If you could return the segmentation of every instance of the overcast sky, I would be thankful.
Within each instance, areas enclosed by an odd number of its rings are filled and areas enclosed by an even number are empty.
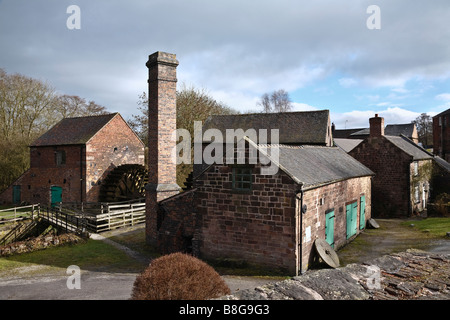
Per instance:
[[[380,1],[348,0],[344,1],[322,0],[307,1],[191,0],[137,0],[129,1],[107,0],[0,0],[0,67],[11,73],[19,73],[46,81],[61,93],[80,96],[104,106],[111,112],[119,112],[127,119],[137,112],[138,95],[147,90],[147,69],[145,65],[148,55],[156,51],[175,53],[180,64],[177,70],[179,87],[184,84],[206,89],[212,97],[240,111],[258,110],[256,103],[262,94],[279,89],[287,90],[297,110],[314,110],[329,109],[337,128],[368,127],[368,118],[377,113],[384,117],[386,123],[408,123],[423,112],[432,115],[450,108],[450,2],[446,0],[398,0]],[[80,7],[80,29],[69,29],[66,21],[72,17],[66,10],[71,4]],[[374,20],[373,12],[367,13],[369,5],[377,5],[380,9],[380,20]],[[380,29],[368,29],[368,22],[380,22]]]

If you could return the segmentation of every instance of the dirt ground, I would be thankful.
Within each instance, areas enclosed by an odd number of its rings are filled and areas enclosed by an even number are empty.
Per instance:
[[[346,246],[337,251],[341,265],[344,266],[351,263],[361,263],[384,255],[401,252],[411,249],[416,249],[436,253],[450,254],[450,239],[443,238],[439,239],[431,237],[425,233],[418,231],[412,227],[401,225],[405,220],[397,219],[375,219],[381,228],[375,229],[367,229]]]
[[[66,282],[68,277],[63,274],[57,276],[40,272],[38,276],[33,276],[26,271],[12,278],[0,278],[0,300],[48,299],[52,300],[57,299],[69,300],[78,299],[88,300],[107,299],[117,300],[129,299],[136,274],[119,274],[111,272],[89,272],[83,273],[83,290],[67,290]],[[411,249],[417,249],[430,252],[450,254],[450,238],[434,239],[426,234],[411,227],[402,225],[403,220],[377,219],[380,229],[367,229],[345,247],[337,251],[342,266],[352,263],[362,263],[384,255],[401,252]],[[106,241],[114,240],[116,246],[125,250],[132,256],[147,259],[149,256],[142,255],[137,244],[142,242],[142,226],[128,230],[118,230],[114,232],[102,234]],[[254,277],[231,276],[223,275],[232,292],[258,287],[271,282],[280,281],[276,279]]]

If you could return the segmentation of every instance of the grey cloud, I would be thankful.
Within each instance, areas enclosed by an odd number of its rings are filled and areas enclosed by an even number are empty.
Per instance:
[[[276,82],[289,83],[292,90],[336,72],[340,73],[361,83],[376,85],[402,82],[417,74],[429,77],[446,77],[450,65],[449,44],[449,29],[445,27],[450,17],[450,10],[447,0],[436,0],[432,2],[404,0],[391,1],[381,0],[376,2],[381,7],[382,30],[370,30],[366,28],[367,8],[373,1],[251,1],[234,0],[207,2],[198,0],[184,1],[95,1],[79,0],[75,3],[81,7],[81,30],[69,31],[65,25],[68,16],[64,10],[75,1],[40,1],[7,0],[0,3],[0,43],[0,67],[5,67],[8,71],[46,78],[57,88],[72,94],[85,94],[88,99],[106,99],[97,103],[117,103],[104,97],[120,93],[130,94],[131,83],[142,83],[129,103],[135,103],[138,94],[145,89],[145,63],[147,55],[158,50],[176,53],[180,61],[179,74],[180,80],[206,86],[213,91],[238,90],[243,87],[254,94],[260,94],[270,87],[279,88]]]

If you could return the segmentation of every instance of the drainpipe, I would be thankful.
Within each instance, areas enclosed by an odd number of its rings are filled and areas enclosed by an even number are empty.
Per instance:
[[[305,211],[306,213],[306,207],[304,210],[303,205],[303,200],[304,192],[301,185],[301,189],[299,189],[296,193],[296,199],[300,201],[299,216],[300,214],[299,221],[300,219],[299,226],[299,236],[298,243],[299,249],[298,247],[299,257],[299,267],[297,272],[297,276],[302,273],[302,249],[303,245],[302,242],[303,236],[302,238],[303,228],[303,215]],[[299,196],[300,193],[300,198]]]
[[[83,167],[83,153],[84,145],[80,146],[80,199],[81,205],[83,202]]]

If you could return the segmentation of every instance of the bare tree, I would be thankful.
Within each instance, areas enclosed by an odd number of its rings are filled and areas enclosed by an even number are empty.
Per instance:
[[[176,94],[177,100],[176,104],[177,112],[177,128],[187,129],[193,138],[194,131],[194,121],[205,121],[210,115],[235,114],[239,112],[227,106],[223,103],[217,101],[207,93],[205,89],[198,89],[194,87],[188,87],[184,84]],[[148,119],[149,117],[147,96],[144,91],[139,97],[138,103],[140,114],[136,115],[132,115],[132,119],[128,120],[129,125],[138,135],[147,146],[148,144]],[[177,182],[180,186],[184,184],[186,178],[192,170],[192,164],[186,164],[182,163],[177,166]],[[193,144],[191,140],[191,148]]]
[[[42,134],[64,117],[91,115],[105,113],[105,108],[96,104],[92,101],[86,103],[84,99],[74,96],[58,95],[53,87],[46,82],[19,74],[9,74],[0,68],[0,191],[8,186],[29,167],[29,152],[28,147],[32,141]]]
[[[415,123],[417,129],[419,141],[425,148],[431,146],[433,141],[432,130],[432,118],[428,115],[425,113],[423,113],[413,121],[411,122]]]
[[[262,112],[267,113],[271,113],[288,112],[292,110],[292,103],[289,96],[288,92],[282,89],[271,92],[271,94],[266,93],[262,95],[260,101],[256,104],[262,108]]]

